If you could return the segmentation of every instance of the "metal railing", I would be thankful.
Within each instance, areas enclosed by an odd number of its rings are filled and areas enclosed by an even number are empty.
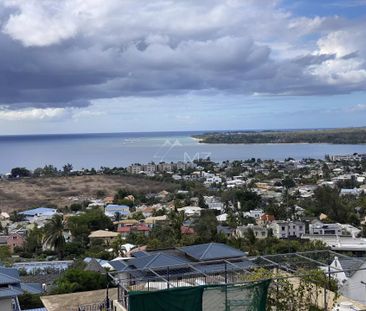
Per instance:
[[[314,251],[261,256],[250,258],[245,257],[227,260],[221,260],[191,263],[151,269],[135,269],[110,274],[118,286],[118,301],[128,310],[128,304],[129,292],[134,291],[154,291],[178,287],[188,286],[211,285],[219,284],[223,285],[248,283],[248,277],[254,269],[263,268],[270,270],[285,271],[285,275],[275,277],[272,286],[275,286],[277,280],[295,278],[306,276],[306,272],[311,269],[317,269],[322,268],[329,280],[331,275],[342,272],[364,270],[366,270],[366,268],[329,270],[330,264],[336,257],[358,261],[359,259],[347,256],[331,251],[322,251]],[[322,291],[324,298],[323,304],[327,309],[329,288],[328,285]],[[245,268],[240,265],[240,260],[251,260],[252,265]],[[220,271],[215,272],[215,265]],[[210,267],[214,269],[204,269]],[[314,300],[319,298],[314,296]]]

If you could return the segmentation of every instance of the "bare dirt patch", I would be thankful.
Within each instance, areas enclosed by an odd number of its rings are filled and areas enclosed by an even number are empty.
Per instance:
[[[97,192],[103,190],[107,196],[113,196],[119,188],[143,193],[158,192],[164,190],[174,190],[178,185],[171,183],[155,181],[132,176],[117,176],[97,175],[95,176],[50,177],[48,178],[34,178],[18,180],[4,180],[0,181],[0,210],[10,212],[14,210],[19,210],[43,206],[55,206],[62,208],[76,202],[96,198]]]

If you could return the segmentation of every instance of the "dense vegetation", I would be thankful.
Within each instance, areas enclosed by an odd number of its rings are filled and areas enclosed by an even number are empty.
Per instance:
[[[211,133],[195,136],[194,137],[199,139],[200,142],[205,143],[215,143],[236,144],[243,143],[247,144],[258,143],[320,143],[343,144],[362,144],[366,143],[366,128],[346,128],[344,129],[307,130],[297,131],[264,131],[230,132]]]
[[[62,274],[60,278],[57,279],[56,283],[56,287],[53,293],[56,294],[60,294],[77,292],[94,290],[106,288],[108,283],[107,275],[92,271],[87,271],[79,269],[69,269]]]

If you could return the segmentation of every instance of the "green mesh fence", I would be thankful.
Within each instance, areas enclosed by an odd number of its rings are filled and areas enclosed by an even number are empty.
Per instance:
[[[129,311],[171,311],[175,310],[180,311],[265,311],[266,307],[267,295],[270,280],[263,281],[244,285],[212,285],[192,287],[183,287],[157,291],[153,292],[129,292]]]

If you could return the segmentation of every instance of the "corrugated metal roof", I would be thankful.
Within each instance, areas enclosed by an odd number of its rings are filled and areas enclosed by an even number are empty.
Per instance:
[[[17,269],[12,268],[8,268],[0,267],[0,285],[11,284],[15,284],[20,283],[19,273]]]
[[[198,261],[201,260],[213,260],[217,259],[230,258],[241,257],[245,256],[245,253],[241,251],[231,247],[225,244],[219,243],[205,243],[207,244],[202,244],[183,247],[179,248],[182,252]]]
[[[13,297],[23,294],[23,291],[19,289],[15,288],[10,288],[10,287],[8,288],[4,288],[0,289],[0,298],[4,298]]]
[[[131,252],[131,255],[136,258],[140,258],[142,257],[149,256],[150,254],[144,251],[133,251],[135,252]]]
[[[109,261],[109,263],[116,271],[120,272],[126,269],[128,265],[126,263],[124,260],[112,260],[114,261]]]
[[[38,283],[21,283],[20,286],[22,290],[31,294],[40,294],[44,292],[43,287],[42,289],[42,284]]]
[[[151,255],[142,257],[129,260],[128,264],[137,268],[137,269],[150,268],[158,268],[177,265],[180,265],[188,263],[190,261],[162,253],[158,253]]]
[[[352,259],[354,258],[343,258],[341,257],[337,259],[339,260],[339,261],[343,270],[348,270],[350,271],[345,271],[346,276],[348,277],[352,277],[353,274],[366,262],[364,259],[358,258]]]

